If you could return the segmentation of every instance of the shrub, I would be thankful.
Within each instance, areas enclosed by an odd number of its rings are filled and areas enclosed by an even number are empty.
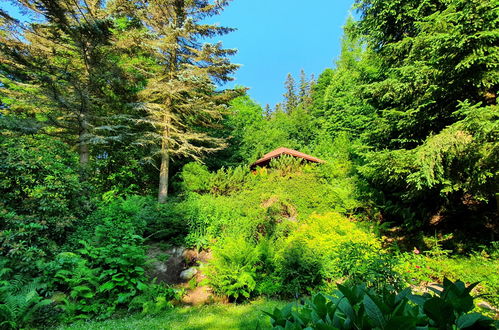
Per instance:
[[[454,280],[459,278],[468,283],[481,281],[479,285],[476,289],[482,296],[482,298],[490,302],[495,306],[499,306],[499,298],[496,293],[499,292],[499,273],[495,270],[499,269],[499,260],[491,250],[491,255],[479,253],[472,254],[471,256],[455,256],[451,257],[435,256],[434,251],[420,252],[416,250],[415,251],[398,254],[399,263],[396,267],[397,271],[401,274],[408,283],[418,285],[416,284],[442,281],[444,277]]]
[[[212,194],[219,195],[228,195],[234,192],[241,191],[244,187],[245,183],[252,179],[249,175],[250,173],[247,167],[241,166],[236,166],[238,167],[223,168],[214,173],[211,178],[210,183],[210,190]]]
[[[395,288],[400,284],[397,273],[393,269],[395,263],[389,255],[381,251],[381,245],[379,241],[374,235],[364,231],[355,223],[336,213],[329,213],[322,215],[313,215],[299,225],[295,231],[287,238],[283,248],[278,253],[281,260],[290,259],[286,250],[306,251],[303,255],[308,256],[321,265],[315,268],[320,271],[320,277],[325,280],[336,280],[341,278],[356,283],[366,283],[370,286],[381,287],[388,284]],[[290,272],[295,272],[300,266],[290,264]],[[307,277],[311,276],[305,268],[302,276]]]
[[[119,197],[114,197],[109,200],[104,200],[96,211],[82,221],[80,228],[72,237],[73,244],[77,244],[82,239],[88,240],[94,238],[96,228],[105,232],[102,237],[106,239],[116,239],[120,240],[123,235],[137,235],[147,237],[153,239],[160,239],[175,245],[182,245],[183,239],[187,233],[186,212],[181,204],[175,203],[160,204],[152,197],[131,195],[123,198]]]
[[[62,253],[53,261],[45,266],[46,281],[51,283],[65,295],[61,299],[67,320],[71,320],[83,318],[87,319],[95,317],[106,318],[112,315],[120,305],[124,307],[128,303],[143,290],[147,288],[147,280],[145,276],[145,250],[139,244],[138,238],[124,236],[121,243],[111,243],[101,246],[97,243],[90,244],[82,241],[83,248],[74,253],[68,252]]]
[[[185,192],[198,192],[196,193],[208,192],[210,188],[210,182],[212,175],[208,170],[206,166],[198,162],[192,162],[184,165],[180,174],[180,177],[182,181],[182,187]]]
[[[310,293],[314,288],[320,284],[323,278],[322,265],[320,257],[301,240],[295,239],[287,242],[288,243],[280,252],[277,258],[276,272],[282,280],[282,294],[289,297],[296,296],[305,293]]]
[[[319,293],[302,305],[291,304],[281,309],[276,308],[272,313],[264,312],[271,317],[271,322],[275,329],[410,329],[423,328],[446,329],[466,328],[481,329],[494,329],[499,323],[478,313],[469,313],[473,307],[473,298],[470,293],[475,284],[466,287],[462,281],[451,282],[445,278],[442,290],[434,290],[436,294],[412,295],[409,288],[404,290],[397,294],[388,292],[378,293],[362,285],[352,286],[346,286],[338,285],[338,290],[331,296]]]
[[[176,289],[168,285],[161,283],[157,284],[152,282],[142,293],[134,298],[130,303],[128,309],[131,311],[140,310],[142,314],[156,314],[160,312],[174,307],[173,300],[180,300],[183,294],[183,289]]]
[[[213,258],[206,269],[206,273],[208,277],[208,283],[212,286],[216,293],[224,295],[235,301],[250,298],[256,287],[257,266],[260,259],[260,255],[258,247],[241,237],[229,237],[218,242],[212,249],[213,254]]]
[[[69,150],[66,145],[56,139],[43,136],[30,136],[11,138],[0,137],[0,229],[1,233],[0,238],[0,256],[9,258],[12,262],[9,264],[19,272],[35,274],[36,270],[34,266],[37,261],[60,252],[60,246],[65,243],[67,238],[74,230],[78,226],[79,220],[88,214],[94,205],[88,197],[89,186],[80,183],[76,155]]]

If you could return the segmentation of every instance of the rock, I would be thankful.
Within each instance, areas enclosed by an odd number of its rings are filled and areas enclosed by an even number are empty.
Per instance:
[[[150,246],[148,253],[149,260],[151,258],[150,269],[148,269],[147,274],[151,279],[155,278],[159,282],[164,282],[170,284],[177,284],[182,282],[179,277],[180,272],[185,268],[183,255],[185,248],[181,247],[177,247],[166,249],[163,248],[158,244]]]
[[[180,279],[187,281],[194,277],[197,273],[198,271],[195,267],[191,267],[185,270],[180,273]]]

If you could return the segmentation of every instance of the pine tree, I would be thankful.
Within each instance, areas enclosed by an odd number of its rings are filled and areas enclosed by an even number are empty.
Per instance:
[[[271,108],[269,104],[266,104],[264,111],[265,116],[267,119],[271,117],[272,112]]]
[[[237,69],[237,65],[230,63],[227,56],[235,54],[235,50],[222,48],[221,42],[214,44],[201,42],[203,38],[230,33],[232,29],[204,23],[206,18],[219,14],[229,1],[217,1],[212,3],[208,1],[164,0],[134,1],[120,0],[116,5],[131,9],[129,15],[136,16],[149,33],[149,39],[144,41],[145,47],[156,63],[150,67],[147,86],[139,93],[146,116],[139,121],[148,124],[154,129],[144,135],[140,142],[156,146],[152,159],[158,155],[160,162],[158,201],[165,204],[168,193],[169,167],[171,156],[186,157],[197,159],[206,152],[213,152],[225,147],[224,139],[210,136],[204,128],[221,119],[228,103],[237,93],[233,91],[217,92],[215,84],[233,80],[229,75]]]
[[[285,110],[287,113],[291,113],[298,105],[298,99],[299,101],[296,91],[296,84],[294,79],[290,72],[287,76],[285,83],[285,89],[286,91],[284,95],[284,106]]]
[[[305,72],[302,68],[300,75],[299,96],[299,103],[302,109],[307,109],[311,106],[312,102],[311,89],[313,82],[313,75],[310,80],[308,80]]]
[[[284,113],[284,106],[280,103],[279,103],[275,105],[274,114]]]
[[[308,90],[309,86],[307,80],[306,74],[304,70],[302,69],[301,68],[300,75],[299,94],[300,103],[303,103],[305,98],[308,93]]]

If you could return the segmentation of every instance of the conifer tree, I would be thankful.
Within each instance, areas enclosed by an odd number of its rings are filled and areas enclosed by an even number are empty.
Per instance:
[[[312,104],[311,89],[313,77],[309,81],[307,78],[305,71],[302,69],[300,73],[299,95],[299,102],[300,106],[304,109],[308,109],[311,105]]]
[[[291,113],[298,105],[298,97],[296,91],[296,84],[294,79],[290,72],[287,76],[285,83],[285,90],[286,90],[284,95],[284,106],[285,110],[287,113]]]
[[[86,167],[90,156],[90,145],[92,141],[99,138],[98,128],[106,125],[106,132],[112,128],[106,121],[112,111],[121,111],[125,102],[122,97],[127,94],[126,85],[122,79],[123,75],[117,64],[117,57],[113,47],[113,24],[107,15],[101,1],[95,0],[79,1],[17,0],[12,2],[20,7],[28,21],[20,21],[1,10],[0,56],[2,60],[0,64],[1,95],[4,115],[16,114],[24,118],[37,119],[40,132],[58,136],[78,149],[81,167]]]
[[[304,70],[302,69],[301,68],[300,75],[300,80],[299,91],[300,103],[303,103],[304,99],[306,96],[308,92],[308,84],[306,74]]]
[[[274,111],[274,114],[283,113],[284,113],[284,107],[281,103],[277,103],[279,104],[276,104]]]
[[[266,104],[264,111],[265,116],[267,119],[271,117],[272,112],[271,108],[269,104]]]
[[[115,2],[115,6],[130,9],[129,15],[136,16],[147,30],[149,38],[144,41],[146,49],[154,60],[154,65],[150,66],[147,87],[139,94],[145,115],[140,122],[149,124],[153,129],[142,137],[141,143],[156,146],[151,159],[160,158],[158,202],[165,203],[167,198],[170,160],[173,155],[197,159],[206,152],[213,152],[225,147],[224,139],[210,136],[203,127],[211,126],[216,121],[221,119],[228,103],[238,93],[234,91],[217,92],[215,84],[233,80],[230,76],[238,66],[229,62],[228,56],[233,55],[236,51],[232,49],[224,49],[221,43],[202,43],[203,38],[227,34],[234,29],[205,23],[207,18],[220,14],[229,1],[214,1],[159,0],[137,1],[120,0]]]

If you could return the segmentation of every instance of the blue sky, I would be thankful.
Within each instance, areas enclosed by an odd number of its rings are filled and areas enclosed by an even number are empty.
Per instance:
[[[240,85],[249,87],[249,95],[264,107],[267,103],[273,106],[281,101],[286,77],[289,72],[298,80],[301,68],[309,75],[313,73],[317,77],[326,67],[332,67],[339,53],[342,28],[349,14],[354,0],[311,0],[307,2],[295,0],[233,0],[222,15],[212,18],[221,25],[237,28],[238,30],[221,38],[225,47],[238,49],[238,54],[233,57],[233,62],[242,65],[235,75],[236,81],[227,86]],[[12,13],[17,11],[4,0],[0,0],[2,4],[0,6]]]
[[[288,73],[293,74],[297,80],[302,67],[308,75],[312,73],[317,77],[326,67],[332,67],[335,60],[339,54],[342,28],[349,14],[353,0],[312,0],[308,1],[288,0],[233,0],[222,15],[217,17],[216,21],[223,25],[237,28],[239,30],[221,38],[225,47],[239,49],[238,54],[233,57],[233,62],[243,65],[236,74],[235,84],[242,85],[250,88],[249,93],[252,98],[263,106],[268,103],[272,106],[281,101],[284,90],[284,81]]]

